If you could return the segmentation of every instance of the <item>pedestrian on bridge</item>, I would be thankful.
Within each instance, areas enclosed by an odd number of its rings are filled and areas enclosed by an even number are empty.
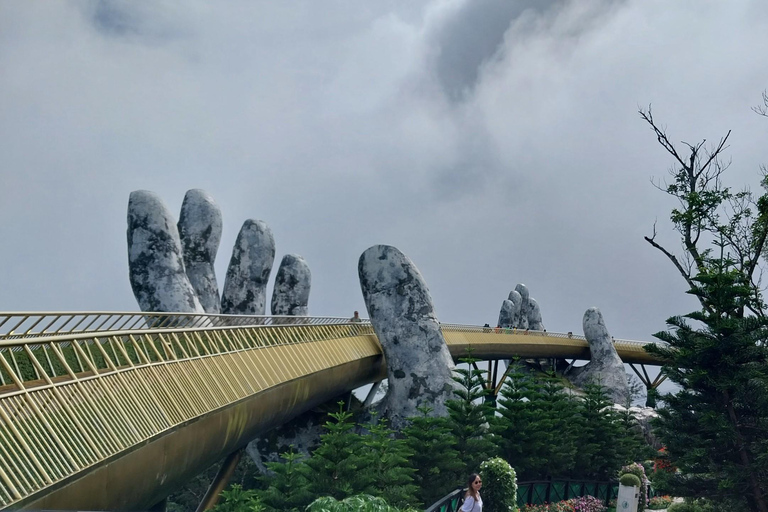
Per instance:
[[[353,317],[348,321],[358,323],[362,322],[362,320],[359,316],[359,312],[358,311],[354,311]]]
[[[461,507],[461,512],[482,512],[483,502],[479,492],[482,486],[482,481],[480,475],[476,473],[470,475],[468,482],[468,488],[464,498],[464,501]]]

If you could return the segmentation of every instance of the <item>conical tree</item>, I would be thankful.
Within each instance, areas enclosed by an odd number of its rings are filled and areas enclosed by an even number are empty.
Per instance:
[[[672,491],[679,495],[705,497],[733,510],[768,511],[768,350],[768,320],[760,316],[744,316],[744,310],[758,310],[762,305],[743,275],[729,259],[722,256],[718,259],[708,259],[706,269],[693,278],[694,286],[691,291],[702,303],[703,309],[685,316],[704,326],[696,329],[685,318],[673,317],[667,321],[670,331],[655,334],[660,339],[668,343],[669,347],[648,347],[649,351],[666,359],[663,369],[671,380],[681,387],[679,392],[663,395],[664,406],[658,409],[657,433],[667,449],[670,463],[680,469],[682,478],[672,479]]]
[[[359,456],[362,462],[358,478],[363,485],[357,492],[386,498],[387,502],[396,507],[413,505],[417,488],[413,481],[414,470],[409,460],[413,453],[408,447],[405,440],[395,438],[394,431],[388,428],[386,419],[382,418],[377,420],[375,413],[370,423],[361,425],[366,434],[361,436],[361,446],[359,452]]]
[[[581,418],[578,423],[577,438],[576,466],[582,478],[598,480],[606,480],[612,477],[626,461],[623,442],[624,434],[620,418],[604,387],[598,382],[589,382],[583,389],[585,394],[578,407]]]
[[[264,478],[269,487],[259,493],[260,500],[267,512],[301,512],[316,497],[310,490],[310,484],[307,478],[301,454],[295,453],[292,446],[290,451],[280,454],[285,463],[275,462],[266,464],[273,475]]]
[[[431,408],[426,406],[418,408],[420,415],[410,418],[410,425],[403,430],[405,441],[412,453],[410,460],[412,466],[415,470],[414,482],[419,489],[416,494],[417,501],[427,506],[433,503],[456,487],[463,477],[460,473],[464,468],[457,451],[455,447],[456,443],[446,418],[430,416]]]
[[[321,435],[321,443],[306,462],[302,470],[310,482],[310,490],[317,496],[332,496],[337,499],[342,499],[353,494],[365,485],[360,479],[360,468],[364,466],[364,461],[360,456],[361,440],[359,435],[354,432],[354,425],[351,420],[352,414],[343,410],[344,403],[339,401],[339,412],[330,414],[331,419],[324,424],[326,432]]]
[[[534,478],[531,471],[532,465],[532,441],[535,434],[533,420],[531,397],[532,399],[533,382],[531,376],[523,371],[523,367],[518,361],[514,361],[507,375],[498,400],[498,415],[493,421],[492,430],[498,451],[501,457],[512,465],[520,477],[525,479]]]
[[[454,398],[446,402],[449,413],[449,425],[456,440],[456,446],[460,459],[464,464],[464,474],[478,471],[480,463],[487,458],[494,450],[494,445],[491,440],[488,425],[488,419],[492,414],[491,408],[483,399],[487,394],[484,384],[486,371],[476,369],[476,361],[469,352],[468,357],[459,361],[468,364],[470,368],[458,368],[454,370],[454,380],[458,385],[454,390]]]

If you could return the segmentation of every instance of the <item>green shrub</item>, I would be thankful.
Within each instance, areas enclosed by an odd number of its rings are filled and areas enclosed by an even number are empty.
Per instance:
[[[631,473],[626,473],[621,476],[619,481],[621,485],[631,487],[635,487],[640,488],[641,482],[639,478],[635,475]]]
[[[483,488],[482,493],[484,504],[483,508],[487,512],[517,512],[517,487],[515,470],[502,458],[497,457],[484,461],[480,466],[480,472],[483,482]]]
[[[341,501],[338,501],[332,497],[328,496],[319,498],[312,502],[307,508],[307,512],[402,512],[417,512],[413,509],[400,509],[390,506],[383,498],[362,494],[350,496]]]
[[[694,503],[673,503],[667,508],[668,512],[702,512],[702,508]]]
[[[647,509],[653,510],[666,509],[672,503],[672,499],[668,496],[664,495],[665,496],[656,496],[650,499],[648,504]]]

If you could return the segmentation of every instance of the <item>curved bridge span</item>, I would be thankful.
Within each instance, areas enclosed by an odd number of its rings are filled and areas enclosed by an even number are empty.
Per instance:
[[[149,508],[209,465],[240,448],[256,436],[336,396],[386,377],[386,365],[376,336],[369,322],[354,323],[339,318],[117,313],[9,313],[0,317],[0,508],[117,510]],[[483,327],[442,324],[443,333],[454,360],[464,356],[470,346],[475,358],[493,360],[515,357],[589,359],[588,345],[582,336],[555,333],[500,331]],[[642,349],[647,342],[616,340],[618,353],[626,363],[661,364]]]

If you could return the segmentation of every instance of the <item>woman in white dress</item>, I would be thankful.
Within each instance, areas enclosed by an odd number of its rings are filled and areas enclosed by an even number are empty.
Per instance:
[[[474,473],[468,478],[468,489],[465,495],[464,501],[460,510],[463,512],[482,512],[483,503],[479,491],[482,486],[482,482],[481,478],[478,474]]]

